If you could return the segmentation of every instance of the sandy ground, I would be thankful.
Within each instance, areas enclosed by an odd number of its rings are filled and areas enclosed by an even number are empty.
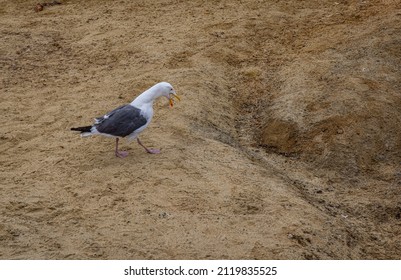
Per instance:
[[[0,76],[2,121],[0,135],[0,259],[401,259],[401,168],[401,1],[295,1],[127,1],[62,1],[62,5],[47,6],[40,12],[33,11],[37,1],[1,1],[0,6]],[[83,139],[70,131],[71,127],[90,124],[93,118],[131,100],[141,92],[159,81],[169,81],[183,99],[170,110],[165,99],[156,102],[153,122],[140,139],[149,146],[163,149],[160,155],[148,155],[134,142],[121,145],[131,153],[125,160],[113,157],[114,139],[96,137]]]

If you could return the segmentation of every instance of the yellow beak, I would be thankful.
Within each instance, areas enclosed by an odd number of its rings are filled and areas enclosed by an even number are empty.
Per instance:
[[[174,97],[177,98],[178,102],[179,101],[181,100],[179,96],[173,93],[173,94],[170,95],[169,102],[170,108],[172,108],[174,104]]]

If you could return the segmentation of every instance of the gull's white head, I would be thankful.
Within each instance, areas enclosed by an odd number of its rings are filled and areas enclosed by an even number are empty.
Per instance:
[[[161,82],[157,84],[153,87],[156,87],[159,94],[162,96],[166,97],[169,101],[170,107],[173,107],[174,103],[174,98],[178,98],[176,99],[180,101],[180,97],[176,94],[176,92],[171,84],[167,82]]]
[[[134,101],[130,104],[138,108],[142,108],[142,106],[150,104],[151,105],[152,105],[154,100],[162,96],[166,97],[169,101],[170,107],[173,107],[174,103],[174,98],[177,98],[177,100],[180,100],[180,98],[176,93],[174,89],[170,83],[164,82],[160,82],[150,88],[144,92],[136,98],[135,97]]]

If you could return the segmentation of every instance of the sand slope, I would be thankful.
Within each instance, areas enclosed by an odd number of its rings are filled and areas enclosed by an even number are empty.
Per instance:
[[[129,1],[63,1],[62,5],[47,7],[39,13],[34,12],[35,1],[0,1],[0,87],[0,109],[3,113],[0,135],[0,259],[377,259],[400,258],[401,173],[400,18],[400,1]],[[148,155],[135,143],[123,143],[122,147],[131,153],[125,160],[114,158],[114,139],[97,137],[81,139],[70,127],[90,124],[92,119],[121,104],[129,102],[138,94],[160,80],[172,83],[183,100],[170,110],[165,99],[156,102],[153,122],[140,138],[146,145],[163,149],[160,155]]]

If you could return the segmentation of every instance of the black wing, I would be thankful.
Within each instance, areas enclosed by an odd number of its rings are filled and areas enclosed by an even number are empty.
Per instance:
[[[147,123],[146,118],[141,115],[141,110],[128,104],[121,106],[106,114],[105,116],[97,118],[96,119],[95,127],[99,132],[115,136],[124,137],[130,134]]]

